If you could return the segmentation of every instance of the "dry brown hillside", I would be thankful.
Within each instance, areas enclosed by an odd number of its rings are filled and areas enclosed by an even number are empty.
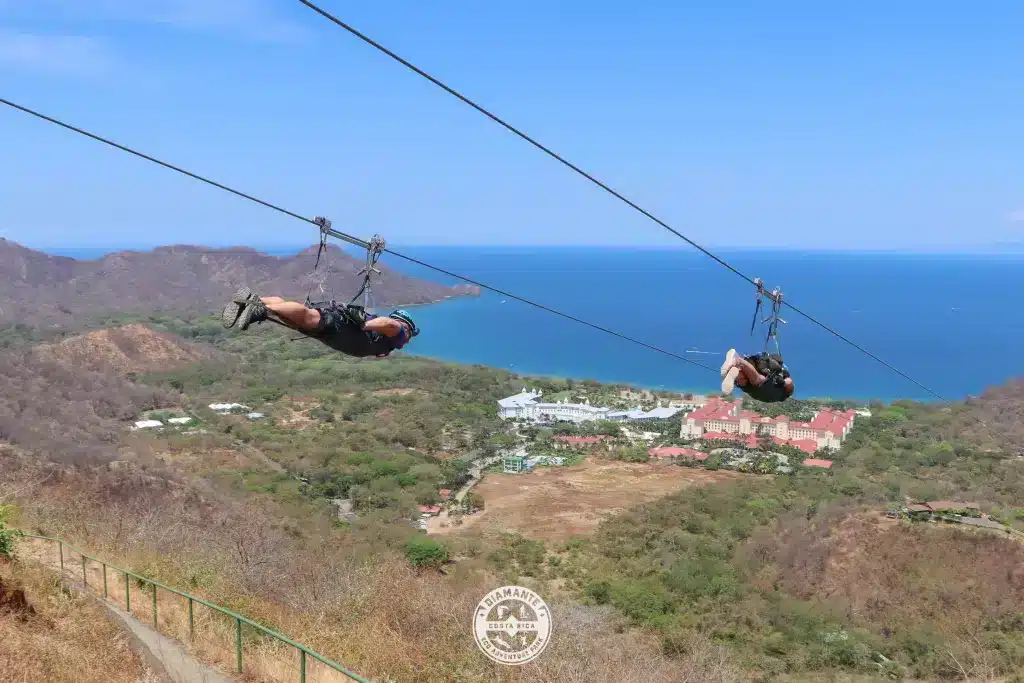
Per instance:
[[[851,613],[877,619],[912,618],[939,622],[947,618],[978,620],[1024,613],[1024,545],[1015,539],[996,533],[932,524],[914,524],[885,518],[876,511],[851,514],[827,514],[811,519],[790,520],[772,537],[770,553],[775,558],[773,582],[791,594],[803,598],[830,598],[848,606]]]
[[[109,254],[98,260],[80,260],[49,255],[0,238],[0,326],[18,323],[39,326],[69,326],[84,315],[118,312],[144,312],[163,311],[204,314],[218,312],[226,299],[243,283],[262,293],[304,300],[312,283],[327,275],[323,294],[314,286],[313,299],[329,299],[348,300],[359,288],[362,262],[332,245],[323,259],[316,279],[310,277],[317,251],[315,246],[291,257],[279,257],[240,247],[216,249],[185,245],[161,247],[148,252],[126,251]],[[374,285],[377,306],[429,303],[450,297],[479,293],[477,288],[463,285],[449,286],[405,276],[388,267],[394,263],[385,256],[378,265],[383,275]]]
[[[154,683],[160,680],[130,649],[127,638],[106,616],[103,609],[87,598],[68,593],[60,586],[52,572],[18,565],[0,560],[0,679],[7,683]]]
[[[120,436],[126,421],[134,419],[143,411],[179,404],[181,398],[173,392],[134,383],[125,374],[134,370],[158,370],[172,363],[188,362],[199,353],[190,345],[169,335],[158,334],[139,325],[117,330],[108,330],[68,339],[60,343],[0,353],[0,439],[37,456],[53,460],[73,462],[117,459]]]
[[[140,324],[132,324],[120,328],[106,329],[66,339],[58,343],[40,345],[33,348],[32,353],[40,359],[55,361],[70,367],[99,372],[111,372],[122,374],[133,372],[159,372],[208,359],[213,355],[210,349],[186,342],[170,334],[155,331]]]

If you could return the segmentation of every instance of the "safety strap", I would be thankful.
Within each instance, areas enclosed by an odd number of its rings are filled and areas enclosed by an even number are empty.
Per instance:
[[[768,329],[764,347],[764,351],[768,353],[773,340],[777,355],[782,356],[781,348],[778,337],[778,325],[787,323],[779,316],[783,299],[783,294],[779,286],[770,292],[765,291],[763,282],[759,277],[753,281],[757,287],[757,295],[755,312],[751,327],[751,335],[757,323],[759,314],[763,307],[763,298],[768,297],[772,302],[772,313],[760,321],[764,324],[768,324]]]
[[[756,302],[755,311],[752,320],[750,332],[752,336],[758,320],[759,314],[762,309],[764,290],[764,286],[763,281],[759,278],[755,278],[754,282],[757,287]]]
[[[332,224],[330,220],[324,217],[317,216],[313,218],[313,222],[320,227],[320,239],[316,259],[311,276],[311,281],[309,289],[307,293],[305,304],[309,306],[311,302],[311,293],[314,285],[317,284],[314,278],[320,263],[321,257],[328,248],[328,231]],[[323,292],[323,281],[319,283],[321,292]]]
[[[358,273],[363,276],[363,280],[359,290],[352,298],[349,303],[353,305],[360,296],[364,296],[363,310],[368,311],[372,311],[373,307],[372,302],[372,288],[371,277],[373,273],[380,275],[381,271],[375,267],[386,246],[385,241],[379,235],[375,235],[368,243],[366,258],[366,264]]]

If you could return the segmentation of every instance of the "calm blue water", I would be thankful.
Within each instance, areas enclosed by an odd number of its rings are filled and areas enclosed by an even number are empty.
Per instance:
[[[718,367],[726,349],[761,350],[764,336],[749,336],[754,300],[752,287],[705,256],[691,251],[582,248],[542,248],[410,247],[396,250],[714,367],[713,373],[495,294],[455,300],[416,310],[417,322],[424,331],[409,350],[433,358],[507,368],[520,373],[616,381],[654,388],[702,391],[716,388]],[[1024,255],[922,255],[725,251],[718,254],[742,271],[764,279],[769,288],[781,284],[787,300],[948,399],[959,399],[1024,372],[1019,294],[1024,291]],[[781,336],[783,352],[797,383],[797,396],[934,399],[928,393],[786,308]],[[410,275],[444,281],[431,272],[394,258],[388,264]],[[109,250],[48,250],[81,258],[94,258]],[[294,253],[295,249],[274,249],[275,254]]]

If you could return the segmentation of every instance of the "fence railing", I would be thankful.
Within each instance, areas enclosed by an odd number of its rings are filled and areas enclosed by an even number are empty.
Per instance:
[[[187,614],[190,638],[194,637],[194,622],[193,605],[197,603],[235,620],[235,644],[236,666],[238,673],[243,673],[242,626],[246,625],[297,650],[299,654],[299,683],[306,683],[307,675],[307,659],[311,658],[359,683],[372,683],[372,682],[348,670],[341,665],[269,628],[230,610],[133,572],[127,570],[85,553],[61,539],[22,533],[24,537],[55,543],[57,546],[61,571],[65,569],[64,549],[70,549],[81,556],[83,586],[88,587],[87,562],[90,560],[102,566],[104,599],[110,599],[108,594],[107,567],[123,574],[125,591],[125,610],[130,614],[131,608],[130,577],[152,586],[153,627],[159,631],[157,607],[157,591],[161,590],[183,597],[187,602]]]

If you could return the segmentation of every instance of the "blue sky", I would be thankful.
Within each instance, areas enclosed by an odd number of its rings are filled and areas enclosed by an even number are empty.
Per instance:
[[[855,249],[971,246],[1024,239],[1024,3],[1008,0],[971,4],[949,0],[761,3],[581,2],[322,2],[327,8],[564,154],[703,245]],[[679,240],[443,92],[291,0],[0,0],[0,94],[303,213],[328,215],[339,228],[364,237],[379,232],[393,244],[603,244],[678,245]],[[276,245],[314,243],[313,229],[7,108],[0,110],[0,235],[33,246],[143,246],[167,243]]]

